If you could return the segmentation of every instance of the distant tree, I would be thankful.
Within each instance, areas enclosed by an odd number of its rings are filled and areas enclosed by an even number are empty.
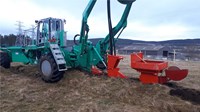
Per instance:
[[[8,37],[8,42],[9,44],[7,45],[11,46],[15,45],[16,39],[18,37],[13,34],[9,34]]]
[[[15,43],[17,36],[13,34],[6,35],[2,36],[0,33],[0,42],[1,46],[11,46],[15,45]]]
[[[4,41],[4,39],[2,35],[0,33],[0,41],[1,47],[3,45]]]

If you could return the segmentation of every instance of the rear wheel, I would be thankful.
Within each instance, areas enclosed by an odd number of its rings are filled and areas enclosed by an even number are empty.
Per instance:
[[[5,68],[10,68],[10,63],[11,63],[8,53],[4,52],[0,52],[0,66],[4,67]]]
[[[59,71],[56,63],[52,55],[44,55],[46,56],[42,56],[39,62],[39,68],[42,75],[42,79],[46,82],[51,83],[60,81],[63,77],[64,71]]]

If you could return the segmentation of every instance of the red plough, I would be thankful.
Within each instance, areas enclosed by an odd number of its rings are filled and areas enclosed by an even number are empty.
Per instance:
[[[107,68],[108,66],[107,70],[108,74],[109,77],[113,77],[124,78],[128,78],[118,70],[120,70],[120,68],[118,68],[118,65],[121,59],[122,61],[123,57],[121,56],[108,55],[108,63]]]
[[[107,75],[110,77],[123,78],[127,78],[127,76],[126,76],[120,72],[120,68],[118,68],[118,67],[120,60],[124,59],[123,58],[122,56],[111,55],[107,55]],[[91,70],[92,74],[98,75],[102,75],[103,73],[104,72],[100,70],[96,67],[94,66],[93,65]]]
[[[150,83],[159,83],[161,84],[166,83],[171,80],[178,81],[182,80],[183,79],[187,76],[188,72],[187,68],[182,70],[177,67],[173,66],[172,67],[168,67],[168,62],[162,61],[148,60],[144,60],[143,57],[143,53],[134,53],[132,54],[131,55],[131,68],[135,69],[136,70],[141,73],[139,78],[141,82],[145,84]],[[164,73],[165,70],[165,75],[162,73]],[[162,74],[160,74],[161,72]]]

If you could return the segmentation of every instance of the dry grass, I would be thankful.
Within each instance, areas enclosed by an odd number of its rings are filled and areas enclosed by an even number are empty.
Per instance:
[[[61,112],[69,111],[82,112],[103,112],[107,111],[114,112],[112,111],[119,112],[125,111],[128,112],[174,112],[178,111],[185,112],[200,112],[200,103],[198,99],[200,96],[200,75],[199,62],[177,62],[176,64],[184,68],[189,68],[190,72],[188,77],[182,81],[169,83],[168,85],[161,85],[157,84],[151,85],[144,85],[140,83],[137,79],[139,73],[136,72],[129,67],[130,62],[128,57],[122,61],[120,65],[122,72],[128,76],[135,78],[131,79],[124,79],[108,78],[104,76],[96,77],[98,76],[91,76],[77,70],[71,70],[67,71],[64,78],[59,82],[54,84],[50,84],[44,83],[41,79],[36,66],[26,66],[18,64],[12,65],[11,69],[7,70],[3,68],[0,68],[0,83],[0,111],[18,112],[17,111],[23,112],[31,111],[52,112],[56,111]],[[174,62],[169,64],[174,65]]]

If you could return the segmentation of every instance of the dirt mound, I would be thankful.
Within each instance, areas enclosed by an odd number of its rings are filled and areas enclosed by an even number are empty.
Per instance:
[[[169,83],[166,85],[172,88],[170,91],[170,95],[175,96],[177,96],[184,100],[186,100],[192,102],[194,104],[200,105],[200,92],[199,90],[187,88],[179,86],[174,83]]]
[[[178,86],[175,88],[169,86],[156,84],[152,85],[144,85],[139,82],[136,78],[124,79],[110,78],[103,76],[91,76],[77,70],[70,70],[66,72],[64,78],[60,82],[53,84],[44,83],[40,78],[40,76],[36,66],[26,66],[18,64],[12,66],[10,70],[2,68],[0,68],[1,85],[0,86],[1,90],[0,101],[0,107],[2,111],[57,111],[61,112],[70,111],[94,111],[94,112],[98,111],[102,112],[109,111],[115,111],[119,112],[123,111],[144,112],[174,112],[178,111],[185,112],[200,112],[200,106],[198,101],[194,104],[195,101],[187,100],[183,98],[179,98],[178,96],[187,95],[188,91],[182,90],[176,91],[179,89],[184,89],[175,84]],[[199,93],[198,92],[193,97],[198,97]]]

